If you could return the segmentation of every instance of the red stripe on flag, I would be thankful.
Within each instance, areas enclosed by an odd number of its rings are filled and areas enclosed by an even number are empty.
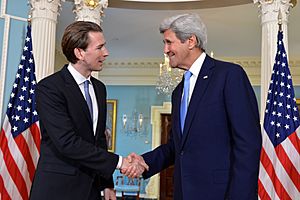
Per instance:
[[[0,189],[1,187],[0,195],[0,199],[3,200],[11,200],[11,198],[8,193],[4,186],[4,184],[2,176],[0,174]]]
[[[15,139],[15,141],[22,155],[27,166],[28,171],[31,182],[32,181],[34,176],[35,170],[35,168],[33,160],[31,156],[29,148],[27,143],[22,134],[19,134]]]
[[[300,154],[300,141],[298,137],[296,132],[293,133],[288,137],[296,150],[297,150],[298,154]]]
[[[271,200],[270,196],[269,196],[260,180],[258,180],[258,185],[259,191],[258,189],[258,194],[261,200]]]
[[[275,190],[280,199],[289,200],[291,200],[291,197],[290,197],[285,189],[278,178],[275,172],[274,166],[273,166],[271,161],[267,154],[266,153],[264,148],[262,148],[261,153],[261,162],[270,178],[273,183]],[[260,187],[259,189],[261,189]]]
[[[290,178],[298,190],[299,192],[300,190],[300,186],[299,179],[300,181],[300,176],[297,170],[289,158],[282,146],[283,145],[278,145],[275,149],[277,156],[279,159],[282,165]]]
[[[0,147],[3,153],[3,158],[8,170],[10,175],[19,191],[23,199],[28,199],[28,193],[26,184],[24,179],[16,163],[11,154],[10,150],[8,146],[8,142],[3,129],[1,130],[0,139]]]
[[[38,150],[39,153],[40,151],[41,136],[39,128],[37,125],[38,122],[37,122],[33,124],[32,124],[29,129],[30,129],[30,131],[34,140],[36,146]]]

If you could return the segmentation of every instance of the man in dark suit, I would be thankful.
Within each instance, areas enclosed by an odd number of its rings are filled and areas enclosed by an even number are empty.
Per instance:
[[[143,174],[145,179],[174,164],[174,200],[220,200],[225,199],[244,200],[257,199],[257,188],[259,160],[261,145],[261,135],[257,100],[246,74],[242,68],[238,65],[213,59],[205,53],[205,49],[207,38],[205,25],[197,15],[191,14],[184,14],[165,19],[160,26],[160,31],[164,36],[164,53],[168,55],[171,66],[186,70],[184,80],[177,86],[172,95],[172,125],[170,137],[167,143],[162,145],[150,152],[144,154],[140,157],[134,153],[129,156],[144,160],[149,166],[149,170]]]
[[[62,40],[62,49],[64,54],[70,63],[62,68],[62,70],[44,79],[38,83],[36,92],[37,106],[42,137],[40,152],[40,156],[32,186],[30,195],[30,199],[35,200],[97,200],[101,199],[100,191],[104,189],[104,196],[106,200],[116,200],[112,175],[115,169],[123,170],[129,167],[134,169],[132,174],[139,173],[148,167],[143,163],[135,162],[114,154],[107,151],[107,146],[105,134],[106,120],[106,89],[103,83],[91,76],[92,71],[101,71],[104,61],[109,54],[105,46],[106,42],[101,28],[96,23],[79,21],[71,24],[66,28]]]

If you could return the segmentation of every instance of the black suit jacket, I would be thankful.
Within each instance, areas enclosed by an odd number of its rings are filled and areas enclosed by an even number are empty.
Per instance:
[[[181,133],[180,122],[180,105],[182,94],[183,86],[182,82],[177,86],[172,95],[172,121],[171,136],[167,144],[162,145],[154,150],[143,155],[146,162],[149,166],[149,171],[143,174],[145,179],[167,167],[174,164],[174,199],[179,200],[197,200],[201,199],[210,200],[220,200],[225,199],[244,200],[257,199],[257,195],[256,191],[258,178],[259,160],[261,145],[261,135],[257,102],[252,88],[245,72],[240,66],[230,63],[219,61],[206,56],[204,62],[197,79],[189,105],[186,118],[183,134]]]
[[[75,200],[79,200],[86,199],[92,187],[98,187],[99,190],[108,187],[113,187],[113,182],[112,175],[117,165],[118,160],[118,156],[112,153],[107,152],[107,146],[104,132],[106,124],[106,89],[103,83],[92,77],[90,78],[94,88],[99,112],[96,133],[94,136],[92,123],[87,104],[81,91],[71,74],[68,70],[66,65],[58,72],[40,81],[37,86],[36,93],[37,110],[39,115],[42,138],[40,152],[40,156],[31,191],[30,199],[45,200],[61,199],[66,200],[70,199]]]

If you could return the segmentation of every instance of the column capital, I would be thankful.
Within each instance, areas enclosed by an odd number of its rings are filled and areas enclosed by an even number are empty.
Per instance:
[[[73,11],[76,15],[76,21],[90,21],[98,24],[99,26],[102,22],[101,17],[104,16],[104,12],[103,10],[108,7],[108,0],[74,0],[74,4],[75,6],[73,10]]]
[[[290,9],[297,4],[297,0],[253,0],[254,4],[258,4],[258,7],[260,12],[261,18],[261,22],[262,24],[270,22],[278,22],[278,19],[279,11],[281,12],[282,20],[283,23],[287,23],[288,19],[288,15],[290,14]]]
[[[30,4],[32,17],[32,20],[39,18],[43,18],[49,20],[53,20],[51,21],[57,22],[57,17],[61,8],[61,2],[63,2],[66,0],[30,0]]]

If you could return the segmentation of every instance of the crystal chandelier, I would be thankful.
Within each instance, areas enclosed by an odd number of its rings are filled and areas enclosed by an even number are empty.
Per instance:
[[[126,114],[123,114],[122,117],[122,132],[130,136],[145,135],[147,130],[147,123],[145,123],[146,118],[144,117],[142,113],[138,113],[135,109],[130,117]]]
[[[160,94],[170,96],[175,88],[179,83],[182,80],[183,70],[181,70],[177,68],[171,68],[171,66],[169,64],[169,59],[167,55],[165,53],[164,56],[164,62],[160,64],[160,70],[158,80],[156,86],[157,93]]]

